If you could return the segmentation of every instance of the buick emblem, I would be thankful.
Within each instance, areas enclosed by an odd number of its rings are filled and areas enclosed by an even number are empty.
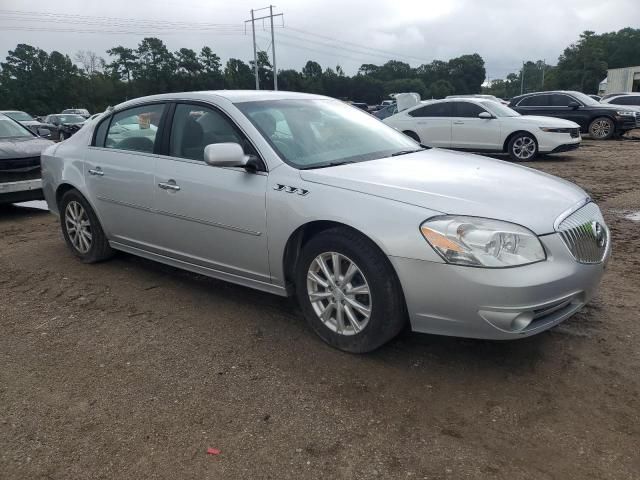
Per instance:
[[[600,223],[596,221],[592,221],[591,224],[592,231],[594,235],[596,242],[599,247],[604,247],[606,239],[606,235],[604,229]]]

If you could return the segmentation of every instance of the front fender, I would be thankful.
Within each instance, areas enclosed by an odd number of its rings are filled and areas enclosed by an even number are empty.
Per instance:
[[[442,259],[428,244],[421,234],[419,228],[423,221],[442,212],[341,188],[303,181],[297,170],[286,165],[270,173],[266,197],[269,258],[272,281],[279,285],[285,285],[284,259],[285,249],[290,237],[303,225],[317,221],[329,221],[347,225],[361,232],[371,240],[387,255],[443,263]]]

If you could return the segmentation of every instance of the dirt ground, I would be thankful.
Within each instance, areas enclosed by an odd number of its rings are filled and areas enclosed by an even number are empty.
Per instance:
[[[305,326],[294,302],[188,273],[123,254],[106,263],[84,266],[65,247],[55,218],[46,212],[15,206],[0,208],[0,476],[4,479],[137,479],[150,478],[183,479],[368,479],[372,478],[433,479],[640,479],[640,223],[624,216],[640,210],[640,141],[625,140],[605,142],[585,141],[578,151],[529,164],[534,167],[579,183],[599,202],[613,233],[614,255],[596,299],[583,311],[555,329],[532,338],[511,342],[478,341],[406,333],[372,355],[354,356],[328,348]],[[210,446],[221,451],[216,457],[205,453]]]

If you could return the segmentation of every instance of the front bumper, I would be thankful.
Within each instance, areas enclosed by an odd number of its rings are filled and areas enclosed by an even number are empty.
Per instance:
[[[545,261],[521,267],[497,269],[475,268],[396,257],[390,257],[402,285],[412,328],[416,332],[486,339],[512,339],[526,337],[548,329],[567,319],[581,309],[592,297],[601,279],[611,252],[609,244],[604,261],[598,264],[581,264],[575,260],[558,233],[539,237],[549,257]]]
[[[13,203],[25,201],[44,199],[42,188],[42,182],[40,178],[36,179],[11,182],[0,183],[0,203]]]
[[[575,150],[579,148],[580,144],[581,143],[573,143],[569,144],[559,145],[550,152],[548,153],[552,154],[566,152]]]

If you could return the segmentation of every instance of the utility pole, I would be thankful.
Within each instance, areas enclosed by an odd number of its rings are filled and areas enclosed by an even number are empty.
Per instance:
[[[525,67],[525,63],[523,60],[523,65],[521,75],[521,96],[524,92],[524,83]]]
[[[254,11],[252,8],[251,13],[251,17],[252,31],[253,41],[254,63],[254,68],[255,78],[256,90],[259,90],[259,74],[257,58],[257,52],[255,32],[255,26]]]
[[[276,57],[275,46],[274,28],[273,17],[273,5],[269,5],[270,13],[271,37],[273,63],[274,89],[276,91],[278,90],[277,79]]]
[[[544,59],[543,58],[542,76],[542,83],[541,90],[545,91],[544,90],[544,84],[546,65],[546,60]]]
[[[251,21],[252,27],[254,58],[254,72],[256,79],[256,90],[259,90],[259,72],[257,54],[257,49],[255,33],[255,21],[258,20],[270,19],[271,34],[271,43],[273,62],[274,90],[278,90],[277,83],[277,72],[276,61],[275,46],[274,23],[273,21],[275,17],[283,17],[283,13],[274,14],[273,11],[274,5],[269,5],[271,6],[258,9],[251,9],[251,19],[245,21],[245,24]],[[255,17],[255,12],[267,9],[269,9],[269,15],[265,15],[260,17]]]

